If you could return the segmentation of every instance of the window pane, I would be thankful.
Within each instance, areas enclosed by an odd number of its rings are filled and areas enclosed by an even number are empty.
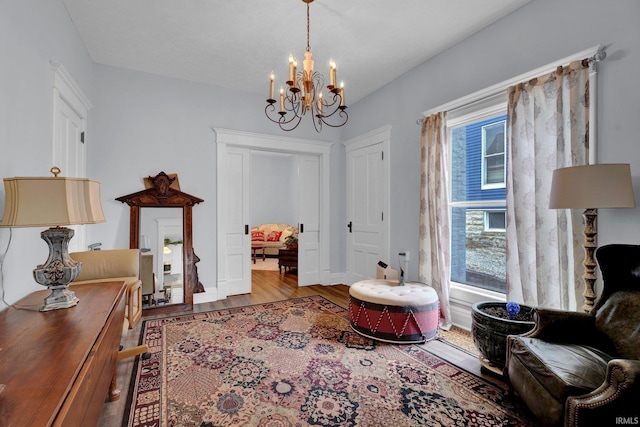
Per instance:
[[[495,231],[502,231],[506,230],[506,211],[485,211],[485,229]]]
[[[505,135],[506,121],[494,119],[491,123],[482,126],[483,162],[484,172],[483,181],[483,185],[490,185],[505,184]]]
[[[486,178],[485,183],[488,184],[505,183],[505,177],[504,168],[505,164],[504,160],[504,156],[502,153],[501,155],[497,155],[486,158]]]
[[[457,205],[452,208],[451,255],[452,268],[451,279],[456,282],[504,293],[506,292],[506,260],[505,219],[506,189],[502,186],[483,188],[484,184],[505,184],[505,142],[504,138],[506,115],[489,119],[466,123],[450,129],[452,151],[451,162],[451,200]]]
[[[493,231],[485,232],[484,210],[460,207],[452,209],[452,220],[451,277],[453,281],[503,293],[506,293],[506,234]]]
[[[485,136],[486,152],[487,155],[503,153],[505,151],[504,140],[505,142],[504,129],[504,122],[502,121],[497,123],[489,125],[483,127],[483,131],[485,132]]]

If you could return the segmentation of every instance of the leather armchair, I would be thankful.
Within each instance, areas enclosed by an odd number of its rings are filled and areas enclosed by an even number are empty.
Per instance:
[[[615,425],[625,421],[637,424],[640,416],[640,246],[616,244],[600,247],[595,254],[603,276],[603,290],[590,313],[565,311],[541,308],[534,309],[536,326],[526,334],[508,336],[505,374],[513,391],[517,393],[544,426],[590,426]]]

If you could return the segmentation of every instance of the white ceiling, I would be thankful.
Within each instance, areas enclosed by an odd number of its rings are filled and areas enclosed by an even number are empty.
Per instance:
[[[288,57],[291,52],[301,63],[306,45],[306,4],[299,0],[62,0],[92,59],[98,63],[192,81],[212,84],[268,96],[270,71],[276,72],[276,87],[282,86],[288,75]],[[337,80],[344,81],[347,103],[355,102],[412,68],[478,31],[525,4],[529,0],[316,0],[310,6],[310,43],[316,70],[328,77],[328,62],[331,57],[337,64]]]

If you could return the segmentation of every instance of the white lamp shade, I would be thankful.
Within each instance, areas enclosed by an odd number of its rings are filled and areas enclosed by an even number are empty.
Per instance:
[[[550,201],[549,207],[553,209],[570,209],[579,208],[586,209],[609,208],[622,208],[635,207],[630,168],[630,164],[597,164],[591,165],[570,167],[558,169],[553,172]]]
[[[100,200],[100,184],[96,181],[78,178],[60,177],[16,177],[4,179],[5,197],[4,212],[0,226],[14,227],[59,226],[105,222]]]

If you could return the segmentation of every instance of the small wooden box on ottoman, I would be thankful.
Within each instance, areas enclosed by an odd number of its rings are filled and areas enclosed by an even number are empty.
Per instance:
[[[350,286],[349,293],[349,307],[351,328],[358,333],[369,338],[387,342],[403,344],[424,342],[436,337],[439,319],[439,304],[437,294],[433,288],[420,283],[409,282],[402,286],[398,286],[398,282],[378,279],[359,281]]]

